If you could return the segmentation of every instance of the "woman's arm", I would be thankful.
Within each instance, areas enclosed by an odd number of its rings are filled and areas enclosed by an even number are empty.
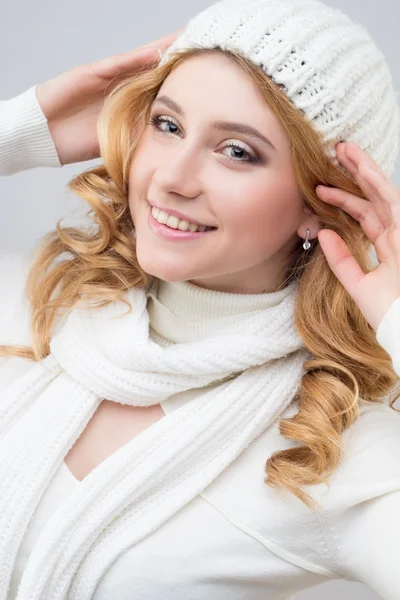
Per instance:
[[[36,93],[37,86],[33,86],[24,92],[9,100],[0,101],[0,175],[10,175],[16,172],[42,166],[55,167],[61,166],[57,151],[50,133],[47,120],[40,106]]]
[[[35,85],[24,92],[9,100],[0,101],[0,175],[10,175],[16,172],[42,166],[55,167],[61,166],[57,152],[49,130],[47,120],[39,104]],[[25,318],[23,313],[19,313],[24,304],[24,288],[29,256],[25,254],[0,250],[0,344],[15,343],[23,342],[16,333],[17,328],[25,330],[24,324]]]
[[[391,357],[394,370],[400,377],[400,296],[392,304],[380,323],[376,332],[376,338],[379,343]],[[399,589],[399,598],[400,596],[400,587]]]
[[[0,175],[9,175],[18,171],[39,166],[59,166],[98,158],[100,154],[97,133],[97,123],[106,97],[124,77],[129,78],[140,72],[146,67],[155,67],[160,58],[158,50],[165,50],[175,39],[181,29],[136,49],[112,56],[94,63],[81,65],[36,86],[10,100],[0,101]]]

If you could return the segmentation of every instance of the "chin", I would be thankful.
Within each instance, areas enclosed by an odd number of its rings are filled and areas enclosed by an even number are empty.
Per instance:
[[[170,282],[181,281],[192,278],[193,273],[189,272],[184,269],[180,269],[175,265],[166,265],[160,264],[160,260],[156,257],[155,260],[141,256],[139,252],[137,252],[137,257],[140,267],[148,274],[159,279]]]

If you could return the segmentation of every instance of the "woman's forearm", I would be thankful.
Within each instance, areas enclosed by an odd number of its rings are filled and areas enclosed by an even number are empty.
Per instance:
[[[17,172],[41,166],[54,167],[61,166],[48,126],[47,120],[38,102],[35,90],[37,86],[33,86],[22,93],[9,100],[0,101],[0,175],[10,175]]]

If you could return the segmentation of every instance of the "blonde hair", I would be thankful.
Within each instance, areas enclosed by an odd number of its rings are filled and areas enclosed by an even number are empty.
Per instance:
[[[137,260],[133,225],[128,202],[128,175],[132,156],[149,119],[151,104],[168,74],[188,57],[222,51],[218,49],[193,49],[180,52],[166,65],[144,69],[133,77],[122,82],[107,96],[99,121],[98,132],[103,164],[79,174],[67,186],[89,204],[88,215],[95,227],[91,229],[59,226],[45,236],[38,248],[26,280],[26,289],[31,311],[30,328],[32,347],[6,345],[0,346],[0,355],[10,355],[39,361],[48,355],[53,323],[60,308],[71,308],[79,302],[89,300],[96,306],[103,306],[118,299],[124,301],[123,292],[132,286],[145,287],[152,281],[152,276],[144,272]],[[315,504],[300,487],[326,482],[338,464],[343,451],[341,435],[359,416],[361,402],[384,403],[383,397],[393,391],[400,378],[394,372],[390,358],[376,340],[375,333],[330,268],[318,243],[314,243],[312,249],[305,253],[300,243],[288,262],[285,283],[297,280],[296,326],[313,358],[305,363],[302,381],[294,400],[299,412],[294,416],[280,421],[279,430],[284,437],[303,445],[275,452],[265,461],[266,483],[271,487],[288,489],[311,509]],[[316,215],[326,228],[336,231],[346,243],[363,270],[367,272],[374,268],[370,258],[371,244],[363,232],[359,223],[342,210],[321,201],[315,193],[317,183],[334,186],[366,198],[355,182],[324,154],[322,136],[292,103],[281,88],[270,79],[266,73],[238,53],[223,52],[240,67],[258,87],[290,139],[295,170],[306,208]],[[391,409],[396,399],[395,394],[390,403]]]

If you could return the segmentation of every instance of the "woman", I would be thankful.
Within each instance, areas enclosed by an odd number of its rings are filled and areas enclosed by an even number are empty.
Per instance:
[[[191,20],[182,33],[144,50],[78,69],[38,86],[3,104],[3,141],[0,154],[3,174],[40,165],[57,166],[101,155],[104,164],[76,176],[69,186],[89,204],[93,228],[60,227],[47,235],[32,262],[5,255],[1,265],[3,281],[1,334],[0,547],[0,600],[147,598],[279,599],[332,578],[361,581],[387,600],[397,598],[400,589],[399,558],[400,421],[394,406],[400,373],[399,344],[399,191],[389,179],[397,156],[400,115],[387,65],[367,33],[343,14],[313,0],[221,1]],[[157,65],[155,48],[167,51]],[[378,265],[369,257],[375,246]]]

